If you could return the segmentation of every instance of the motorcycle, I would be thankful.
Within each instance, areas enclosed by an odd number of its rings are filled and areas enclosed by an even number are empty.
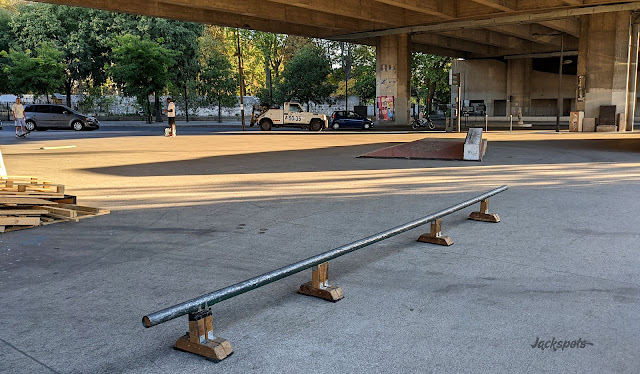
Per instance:
[[[416,130],[420,128],[428,128],[429,130],[433,130],[435,129],[435,125],[428,115],[426,118],[422,118],[422,119],[418,118],[414,118],[414,119],[411,124],[412,130]]]

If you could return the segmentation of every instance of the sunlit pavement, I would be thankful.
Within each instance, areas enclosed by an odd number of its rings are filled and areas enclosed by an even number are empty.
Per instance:
[[[29,139],[16,139],[7,125],[0,133],[1,149],[9,174],[36,177],[67,185],[67,192],[78,196],[78,203],[112,209],[111,215],[0,235],[0,372],[148,373],[209,372],[242,373],[410,373],[640,372],[638,320],[640,316],[640,233],[636,214],[640,209],[640,134],[551,132],[547,131],[489,132],[487,154],[482,162],[381,159],[365,159],[356,157],[380,148],[427,137],[464,139],[464,135],[438,132],[325,131],[320,133],[298,130],[266,132],[219,128],[181,128],[177,138],[163,138],[161,128],[108,127],[94,132],[50,131],[32,133]],[[236,353],[219,364],[171,348],[174,341],[188,329],[186,317],[146,330],[139,321],[143,315],[432,213],[506,183],[511,189],[491,199],[490,210],[500,215],[502,222],[495,224],[467,221],[470,208],[443,219],[443,230],[456,244],[445,248],[414,241],[429,227],[411,231],[330,262],[330,281],[342,287],[346,298],[335,304],[296,294],[297,287],[311,278],[306,271],[212,307],[216,334],[230,340]],[[553,340],[587,340],[594,345],[556,350],[535,346],[536,340]],[[50,150],[40,148],[72,145],[76,147]]]

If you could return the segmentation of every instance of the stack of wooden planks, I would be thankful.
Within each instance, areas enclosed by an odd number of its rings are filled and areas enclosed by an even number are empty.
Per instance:
[[[36,178],[30,177],[0,177],[0,233],[24,229],[61,222],[73,221],[77,222],[81,219],[110,213],[110,210],[77,205],[75,196],[65,195],[65,185],[56,184],[46,181],[40,181]]]

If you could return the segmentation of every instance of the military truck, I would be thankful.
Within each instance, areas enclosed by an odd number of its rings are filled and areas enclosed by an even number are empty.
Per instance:
[[[255,120],[263,131],[269,131],[274,127],[290,127],[307,128],[312,131],[321,131],[328,127],[328,117],[323,114],[308,112],[303,111],[302,107],[299,103],[289,102],[285,102],[283,108],[285,109],[270,108],[259,115]]]

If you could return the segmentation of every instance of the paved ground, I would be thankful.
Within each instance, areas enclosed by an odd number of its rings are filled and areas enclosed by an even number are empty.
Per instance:
[[[65,184],[82,204],[110,208],[112,215],[0,235],[0,373],[182,373],[205,372],[242,373],[525,373],[538,372],[640,373],[640,235],[637,214],[640,209],[640,135],[580,134],[545,132],[490,133],[488,153],[482,162],[369,159],[355,157],[376,149],[425,137],[450,138],[464,135],[437,133],[333,132],[286,131],[237,133],[220,128],[184,128],[177,138],[162,138],[154,128],[136,129],[113,127],[94,132],[35,132],[26,140],[17,139],[6,129],[0,132],[3,156],[10,174],[35,176]],[[230,340],[236,353],[218,364],[171,348],[174,341],[187,330],[186,316],[148,330],[141,326],[141,316],[431,213],[506,183],[511,189],[493,198],[489,207],[503,219],[497,225],[466,220],[471,208],[446,217],[443,228],[456,244],[446,248],[414,241],[426,228],[413,230],[330,262],[330,281],[343,287],[345,299],[335,304],[296,294],[297,287],[310,279],[310,272],[300,273],[213,307],[215,333]],[[588,340],[584,348],[547,349],[531,348],[537,340]],[[75,148],[44,150],[40,147],[75,144]]]

